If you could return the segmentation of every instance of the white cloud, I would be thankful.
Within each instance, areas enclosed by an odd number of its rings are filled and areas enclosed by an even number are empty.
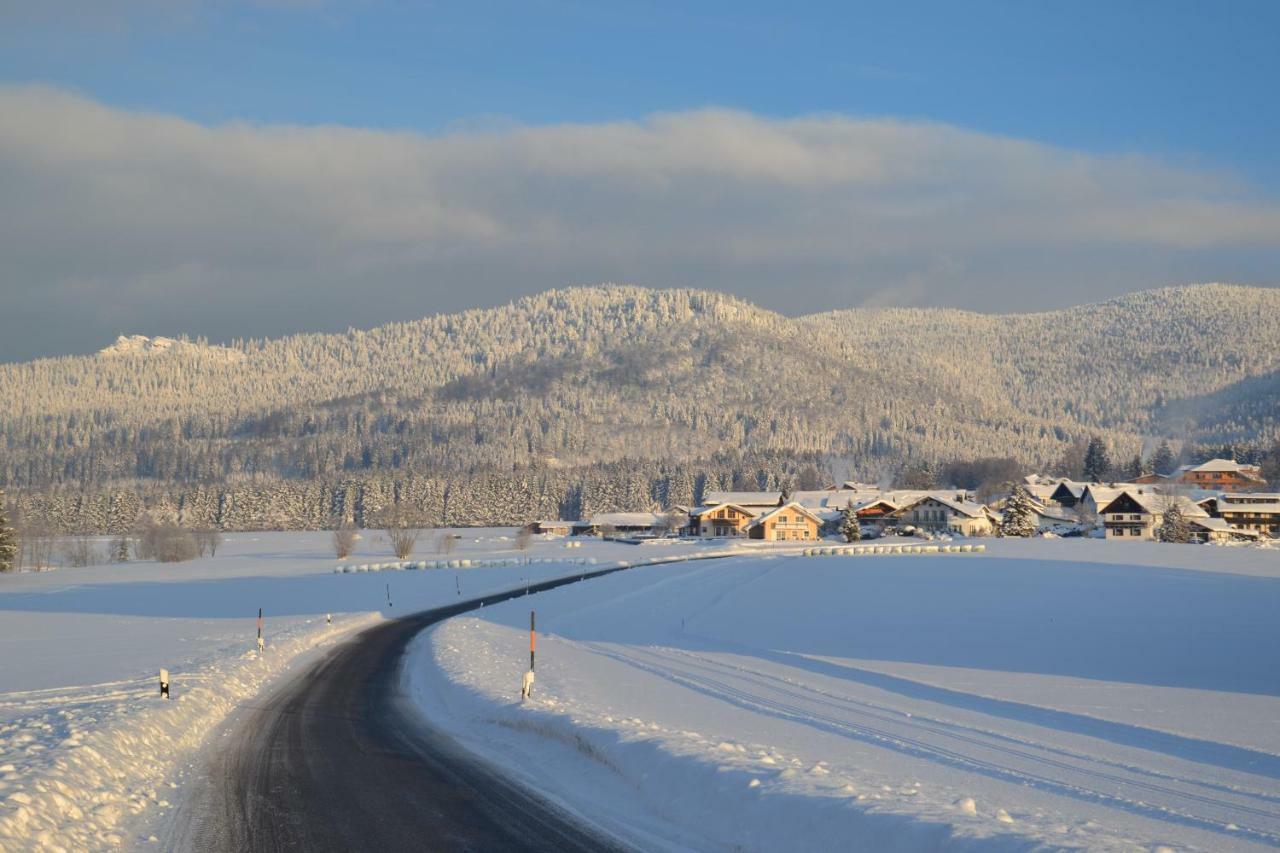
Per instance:
[[[42,87],[2,87],[0,93],[0,220],[0,252],[10,264],[0,281],[0,296],[20,310],[0,315],[0,359],[57,345],[89,350],[120,332],[206,333],[219,338],[313,327],[335,328],[488,303],[552,286],[606,280],[723,288],[791,313],[876,301],[959,304],[988,309],[1061,304],[1167,281],[1172,269],[1189,271],[1176,279],[1238,277],[1238,271],[1265,270],[1280,256],[1280,205],[1223,175],[1180,169],[1135,156],[1097,156],[935,124],[822,115],[780,120],[720,110],[658,115],[635,122],[464,130],[436,136],[334,127],[260,126],[240,123],[209,127],[168,116],[123,112],[66,92]],[[62,337],[27,333],[44,318],[62,317]]]

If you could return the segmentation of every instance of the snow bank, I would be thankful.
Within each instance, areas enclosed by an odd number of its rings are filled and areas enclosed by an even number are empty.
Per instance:
[[[64,700],[71,691],[60,691],[64,701],[50,704],[58,710],[0,727],[0,748],[6,809],[0,815],[0,844],[49,850],[93,850],[118,847],[130,840],[123,829],[128,820],[149,810],[169,808],[188,757],[240,702],[256,696],[318,650],[381,618],[377,613],[342,618],[333,626],[312,619],[273,638],[261,658],[248,640],[241,655],[213,662],[193,672],[171,672],[171,700],[160,699],[157,677],[88,687],[111,690],[87,705]],[[29,697],[49,701],[51,691],[37,691]]]

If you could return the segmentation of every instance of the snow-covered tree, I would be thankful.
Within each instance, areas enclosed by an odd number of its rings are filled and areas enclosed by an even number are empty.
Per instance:
[[[840,527],[840,533],[844,538],[846,542],[852,542],[859,541],[862,537],[859,520],[854,509],[852,501],[851,500],[842,512]]]
[[[1156,532],[1157,537],[1161,542],[1186,543],[1193,541],[1191,526],[1178,502],[1173,498],[1169,498],[1164,503],[1161,522]]]
[[[0,572],[12,572],[16,567],[18,552],[17,534],[8,519],[5,497],[3,491],[0,491]]]
[[[1167,440],[1161,442],[1152,458],[1151,463],[1152,469],[1155,473],[1166,476],[1172,474],[1177,465],[1175,457],[1167,441]]]
[[[1082,474],[1086,481],[1100,482],[1110,478],[1112,466],[1106,444],[1101,437],[1095,435],[1090,440],[1085,455]]]
[[[1037,526],[1033,502],[1031,497],[1025,487],[1018,485],[1005,504],[999,530],[1001,536],[1026,538],[1035,534]]]

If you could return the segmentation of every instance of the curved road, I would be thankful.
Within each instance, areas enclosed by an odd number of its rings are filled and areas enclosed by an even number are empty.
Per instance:
[[[399,670],[406,644],[425,627],[479,606],[478,599],[427,611],[376,626],[339,647],[239,722],[213,761],[208,780],[177,818],[175,848],[215,851],[396,851],[400,850],[535,851],[603,851],[625,849],[463,751],[450,738],[426,725],[401,692]],[[530,591],[542,591],[579,580],[579,576],[534,585]],[[523,589],[484,598],[489,604],[525,594]],[[590,578],[618,570],[610,568],[585,575]]]

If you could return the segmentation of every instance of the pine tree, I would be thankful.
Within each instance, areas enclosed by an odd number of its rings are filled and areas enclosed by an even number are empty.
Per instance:
[[[1155,473],[1166,476],[1172,474],[1176,466],[1176,461],[1171,449],[1167,441],[1162,441],[1155,453],[1151,461],[1152,469]]]
[[[1027,538],[1031,536],[1036,532],[1037,526],[1033,502],[1029,493],[1023,486],[1019,485],[1015,489],[1005,505],[999,531],[1002,536]]]
[[[1123,471],[1124,479],[1128,482],[1134,482],[1144,474],[1142,461],[1140,455],[1135,455],[1130,461]]]
[[[1095,436],[1090,439],[1085,455],[1082,475],[1087,482],[1100,482],[1108,478],[1112,468],[1107,448],[1104,442],[1100,436]]]
[[[846,542],[852,542],[859,541],[862,537],[859,520],[854,509],[852,501],[851,500],[842,512],[840,531]]]
[[[1178,503],[1173,499],[1169,499],[1168,504],[1163,510],[1161,523],[1156,532],[1159,540],[1163,542],[1182,543],[1192,542],[1192,534],[1190,524]]]
[[[13,527],[9,524],[3,490],[0,493],[0,573],[10,572],[15,569],[18,552],[17,534]]]

